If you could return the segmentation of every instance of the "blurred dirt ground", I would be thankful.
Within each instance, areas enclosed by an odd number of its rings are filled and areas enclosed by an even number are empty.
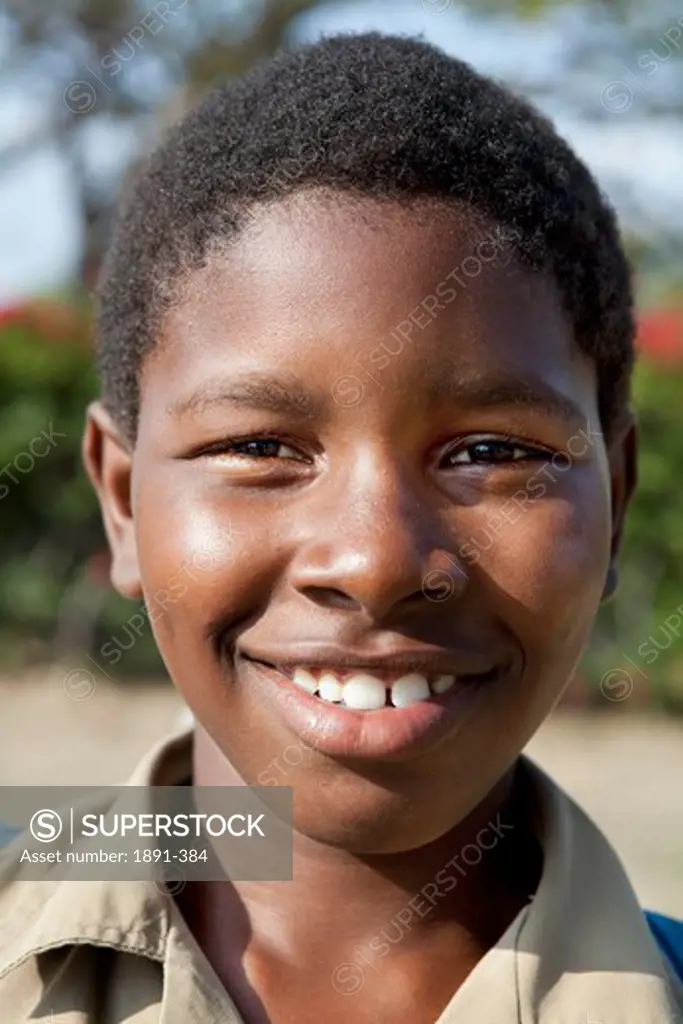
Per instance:
[[[617,848],[642,902],[649,908],[683,917],[683,721],[616,712],[584,713],[563,710],[552,716],[530,743],[528,751],[592,816]],[[17,680],[0,680],[0,783],[5,785],[68,784],[107,785],[125,780],[136,761],[155,741],[176,728],[183,704],[170,685],[137,683],[118,686],[77,673],[57,668]]]

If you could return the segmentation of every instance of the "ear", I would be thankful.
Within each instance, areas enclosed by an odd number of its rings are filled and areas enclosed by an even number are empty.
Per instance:
[[[139,570],[131,498],[131,483],[133,460],[133,446],[125,440],[109,414],[99,401],[88,405],[82,447],[82,457],[87,472],[98,496],[104,525],[112,557],[111,581],[116,590],[124,597],[139,599],[143,596]]]
[[[637,461],[638,433],[635,414],[629,409],[614,432],[614,436],[608,447],[608,456],[610,468],[612,512],[612,531],[610,561],[603,592],[602,601],[608,601],[614,596],[618,583],[618,560],[623,534],[626,512],[635,489],[637,481]]]

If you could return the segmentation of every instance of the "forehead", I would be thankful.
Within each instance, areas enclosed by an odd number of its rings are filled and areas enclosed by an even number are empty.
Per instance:
[[[311,387],[329,391],[330,383],[344,374],[370,373],[383,361],[380,392],[396,392],[389,383],[417,386],[455,375],[460,381],[495,374],[519,381],[533,375],[563,393],[575,389],[579,379],[594,390],[593,371],[575,343],[553,279],[524,269],[515,256],[514,236],[467,207],[435,200],[407,203],[309,191],[257,209],[238,239],[212,253],[204,267],[187,278],[181,302],[166,315],[158,348],[143,372],[143,401],[148,390],[182,400],[183,394],[216,378],[266,367],[287,377],[303,376]]]

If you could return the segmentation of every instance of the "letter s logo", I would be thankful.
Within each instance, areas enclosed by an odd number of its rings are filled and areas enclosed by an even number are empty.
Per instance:
[[[31,833],[36,840],[46,843],[55,841],[61,833],[63,826],[62,820],[55,810],[48,809],[44,809],[37,812],[32,816],[29,827]]]

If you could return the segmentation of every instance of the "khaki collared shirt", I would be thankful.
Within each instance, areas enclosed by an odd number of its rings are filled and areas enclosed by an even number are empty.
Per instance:
[[[525,761],[541,802],[544,867],[538,892],[474,969],[435,1024],[683,1024],[683,988],[658,951],[629,882],[613,850],[596,826],[540,769]],[[0,1024],[244,1024],[240,1015],[198,946],[173,902],[150,882],[23,882],[0,887]],[[187,780],[191,771],[191,732],[165,741],[144,758],[129,781],[133,785],[171,785]],[[406,1006],[403,1021],[411,1021],[410,1006]]]

